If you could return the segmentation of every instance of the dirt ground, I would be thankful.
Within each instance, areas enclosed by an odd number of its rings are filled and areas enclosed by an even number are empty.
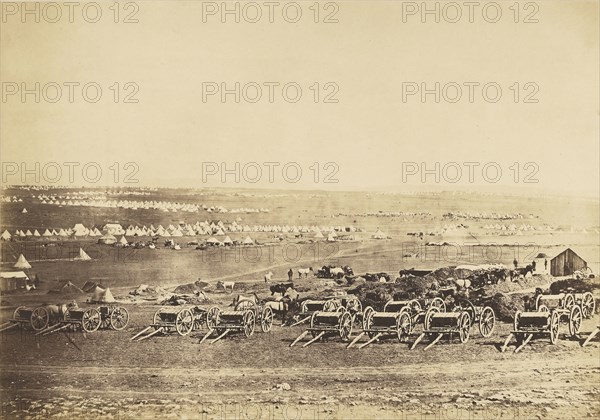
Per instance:
[[[552,346],[547,338],[538,338],[519,353],[513,353],[514,341],[507,352],[501,353],[499,348],[512,326],[499,324],[491,338],[483,339],[474,327],[471,339],[465,344],[443,340],[425,352],[423,343],[411,352],[408,343],[387,339],[362,349],[348,348],[336,338],[304,348],[288,346],[305,327],[282,327],[276,324],[270,333],[255,332],[249,339],[233,335],[214,344],[198,343],[205,330],[196,331],[186,338],[173,334],[153,337],[143,342],[130,342],[130,338],[148,324],[156,307],[151,305],[129,305],[130,323],[124,332],[102,331],[86,334],[75,332],[38,337],[27,331],[2,332],[0,359],[3,418],[32,418],[40,417],[76,418],[83,415],[93,418],[145,418],[286,419],[371,418],[434,419],[551,419],[598,417],[600,413],[600,354],[598,342],[584,348],[579,347],[582,340],[568,337],[566,324],[561,327],[561,340]],[[585,320],[582,329],[582,338],[596,326],[597,320]]]

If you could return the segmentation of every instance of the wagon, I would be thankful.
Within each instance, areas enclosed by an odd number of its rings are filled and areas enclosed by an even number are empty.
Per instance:
[[[476,322],[478,325],[480,334],[486,338],[490,337],[493,333],[496,322],[495,311],[489,306],[477,306],[467,299],[459,299],[455,304],[451,312],[458,312],[465,311],[469,313],[471,325],[472,327]]]
[[[18,306],[13,313],[13,317],[7,322],[0,325],[0,332],[19,327],[23,329],[31,329],[34,331],[38,331],[46,329],[50,323],[50,312],[43,306],[34,307]]]
[[[315,342],[324,338],[332,338],[338,335],[342,341],[347,341],[352,333],[353,318],[350,312],[343,308],[336,311],[318,311],[313,313],[310,319],[310,327],[298,336],[290,345],[291,348],[304,337],[310,333],[313,338],[307,342],[301,347],[306,347]]]
[[[591,319],[595,312],[595,299],[591,292],[586,292],[584,293],[575,293],[573,294],[575,301],[581,308],[583,317],[586,319]]]
[[[217,308],[214,315],[213,324],[209,330],[201,340],[200,343],[204,342],[213,332],[216,332],[218,336],[210,342],[212,344],[218,341],[227,335],[234,332],[243,333],[244,337],[249,337],[254,333],[256,325],[256,318],[255,311],[251,309],[244,309],[228,311],[222,311]]]
[[[397,338],[401,342],[405,341],[412,330],[412,324],[410,312],[407,310],[402,310],[399,312],[385,312],[367,311],[363,321],[363,331],[346,347],[349,348],[359,341],[359,339],[366,334],[370,339],[358,347],[363,348],[375,341],[384,336]]]
[[[540,306],[540,310],[535,312],[526,312],[516,311],[514,318],[514,329],[507,337],[501,349],[504,353],[513,335],[516,339],[517,345],[515,353],[520,351],[533,337],[549,336],[551,344],[555,344],[558,340],[561,321],[566,320],[569,326],[569,332],[571,336],[577,336],[583,317],[581,307],[577,305],[572,305],[569,310],[563,307],[549,310],[544,306]]]
[[[436,298],[428,299],[395,300],[390,300],[384,305],[383,312],[394,313],[406,312],[410,318],[409,335],[413,332],[416,326],[424,323],[426,311],[431,308],[435,308],[443,313],[446,309],[445,303],[441,298],[437,297]],[[367,306],[363,314],[363,320],[367,319],[370,312],[374,312],[373,308]],[[367,327],[363,321],[363,329]]]
[[[171,307],[162,307],[157,310],[154,315],[152,324],[133,336],[130,340],[134,340],[141,341],[160,333],[168,333],[175,330],[179,335],[184,336],[189,335],[192,331],[199,330],[204,323],[209,330],[213,327],[215,314],[219,309],[216,307],[212,307],[207,310],[197,306],[189,308]],[[148,333],[152,328],[154,330]]]
[[[94,332],[101,328],[119,331],[124,329],[128,325],[129,315],[127,309],[121,306],[113,305],[102,305],[104,306],[85,308],[74,308],[68,309],[64,312],[62,320],[58,323],[38,331],[36,335],[47,335],[70,328],[75,331],[79,329],[85,332]]]
[[[354,320],[358,316],[362,317],[362,304],[358,298],[354,295],[348,294],[350,295],[327,297],[321,300],[306,300],[302,302],[300,314],[301,319],[290,326],[295,326],[303,323],[309,321],[314,313],[319,311],[330,312],[340,311],[342,308],[349,311]]]
[[[269,332],[272,327],[274,319],[274,315],[272,310],[270,307],[255,303],[254,301],[248,300],[239,300],[235,306],[235,311],[239,311],[250,310],[254,313],[254,317],[256,321],[260,326],[262,332]]]
[[[425,316],[423,333],[416,339],[410,349],[414,349],[419,342],[426,336],[428,336],[434,339],[426,346],[424,350],[428,349],[437,343],[444,335],[448,336],[449,342],[453,335],[457,335],[461,343],[466,343],[470,335],[470,329],[472,324],[471,317],[468,312],[464,310],[453,312],[441,312],[438,308],[432,307],[427,312]]]

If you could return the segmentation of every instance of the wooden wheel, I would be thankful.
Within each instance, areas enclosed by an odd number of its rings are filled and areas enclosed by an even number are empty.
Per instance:
[[[431,301],[431,302],[429,306],[430,308],[435,307],[439,309],[439,311],[444,312],[446,311],[446,307],[445,303],[441,298],[437,297]]]
[[[363,330],[368,328],[367,325],[367,320],[369,317],[371,313],[375,312],[373,308],[370,306],[369,306],[364,309],[362,317],[362,324]]]
[[[129,315],[127,309],[123,307],[117,306],[113,310],[110,316],[110,324],[113,329],[119,331],[124,329],[128,325]]]
[[[375,313],[374,309],[373,311],[365,312],[366,314],[364,319],[363,320],[363,330],[369,330],[372,328],[373,322],[373,318]],[[372,331],[368,331],[367,334],[370,338],[374,337],[376,333]]]
[[[356,314],[354,313],[362,312],[362,305],[359,299],[355,297],[350,297],[352,298],[349,298],[346,304],[346,309],[352,313]]]
[[[302,302],[301,307],[301,312],[302,314],[306,314],[308,312],[308,308],[307,301],[303,301],[305,302]]]
[[[472,302],[471,302],[467,299],[460,299],[457,303],[457,304],[453,310],[455,312],[459,312],[464,311],[469,312],[471,325],[475,324],[476,313],[476,309]]]
[[[429,330],[430,326],[431,318],[433,314],[438,313],[440,312],[440,308],[439,308],[435,306],[431,306],[427,311],[425,315],[424,322],[424,330]]]
[[[515,314],[514,319],[514,331],[519,331],[519,326],[521,311],[517,311]]]
[[[550,319],[550,323],[549,327],[550,337],[551,343],[554,344],[557,342],[559,333],[559,316],[557,312],[553,311],[551,314]]]
[[[396,326],[398,341],[402,342],[406,340],[410,334],[412,330],[412,326],[411,317],[408,311],[401,311],[396,320]]]
[[[593,296],[590,292],[587,292],[583,294],[581,301],[581,308],[583,317],[587,319],[591,318],[593,316],[595,309],[595,300]]]
[[[486,306],[483,309],[479,317],[479,330],[482,336],[486,338],[490,337],[493,332],[495,325],[495,313],[491,307]]]
[[[244,313],[243,320],[243,330],[244,334],[246,337],[250,337],[254,332],[255,326],[255,316],[253,311],[249,310]]]
[[[273,323],[273,318],[274,318],[272,309],[269,307],[265,307],[262,312],[261,317],[260,324],[261,322],[261,328],[262,332],[268,332],[271,330]]]
[[[248,300],[240,300],[235,306],[235,311],[254,310],[252,311],[256,310],[256,306],[255,302]]]
[[[566,293],[563,299],[562,305],[564,309],[570,310],[573,306],[574,306],[575,302],[574,296],[570,293]]]
[[[49,314],[46,308],[41,306],[34,309],[31,314],[30,321],[31,326],[35,331],[39,331],[44,329],[48,327],[49,321]]]
[[[310,322],[311,334],[313,337],[313,338],[317,336],[319,332],[312,329],[315,327],[315,322],[318,312],[314,312],[311,317]]]
[[[342,341],[347,341],[350,336],[352,332],[352,315],[348,312],[344,312],[341,316],[338,326],[339,330],[340,337]]]
[[[468,312],[464,312],[460,315],[458,324],[459,330],[459,338],[462,343],[466,343],[469,339],[471,323],[470,316]]]
[[[194,320],[192,312],[188,309],[183,309],[178,312],[175,322],[176,331],[183,336],[188,335],[193,329]]]
[[[99,311],[95,308],[90,308],[85,310],[82,316],[81,323],[82,329],[86,332],[93,332],[98,330],[102,321],[101,320],[101,316]]]
[[[156,325],[157,324],[161,324],[162,322],[162,318],[160,317],[161,311],[162,313],[162,308],[160,308],[154,313],[153,318],[153,323],[156,326],[153,328],[157,329],[160,327]]]
[[[206,324],[208,329],[214,329],[218,323],[219,322],[220,310],[218,307],[214,306],[210,308],[209,308],[206,314]]]
[[[579,332],[583,318],[582,310],[579,306],[575,305],[571,309],[569,316],[569,332],[572,337],[576,336]]]
[[[19,318],[18,313],[19,315],[20,310],[27,308],[24,306],[18,306],[13,313],[13,319],[18,320]]]
[[[330,299],[325,302],[323,306],[323,311],[326,312],[335,312],[339,306],[339,304],[336,300],[332,299]]]
[[[537,311],[541,310],[539,309],[541,305],[540,302],[542,300],[543,296],[544,295],[540,294],[536,297],[535,306],[536,311]]]

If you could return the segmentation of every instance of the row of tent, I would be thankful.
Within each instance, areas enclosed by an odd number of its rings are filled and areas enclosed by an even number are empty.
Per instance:
[[[31,269],[32,267],[28,260],[27,260],[23,254],[20,254],[16,262],[13,266],[13,268],[22,269],[20,270],[27,269]],[[74,260],[83,261],[88,261],[93,259],[81,248],[80,247],[78,256],[74,258]]]
[[[72,197],[38,195],[41,204],[47,204],[63,206],[81,206],[92,207],[121,208],[137,210],[138,209],[150,209],[159,210],[167,212],[199,212],[201,209],[210,213],[257,213],[261,212],[268,213],[269,209],[240,208],[229,210],[222,206],[213,206],[209,207],[197,204],[149,200],[110,200],[106,197],[90,198],[86,197],[70,198]]]

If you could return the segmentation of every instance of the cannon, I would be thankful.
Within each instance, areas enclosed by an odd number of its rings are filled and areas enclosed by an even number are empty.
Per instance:
[[[412,324],[410,311],[403,309],[399,312],[377,312],[373,310],[365,311],[363,323],[363,330],[346,348],[350,348],[356,343],[367,333],[369,340],[358,347],[360,349],[365,347],[384,336],[395,337],[401,342],[405,341],[412,330]]]
[[[472,302],[467,299],[459,299],[455,304],[451,312],[458,312],[465,311],[469,313],[470,317],[471,326],[478,322],[479,331],[482,336],[486,338],[490,337],[493,333],[496,322],[495,313],[491,307],[487,306],[475,306]]]
[[[568,310],[562,305],[557,308],[550,310],[544,305],[540,305],[540,310],[536,312],[526,312],[516,311],[514,318],[514,329],[507,337],[501,349],[504,353],[513,335],[516,339],[518,345],[515,349],[515,354],[527,345],[534,336],[549,336],[551,344],[556,344],[559,336],[559,330],[561,322],[566,319],[569,326],[569,332],[571,336],[577,336],[583,317],[581,307],[573,304]]]
[[[200,343],[204,342],[215,330],[218,336],[209,343],[212,344],[218,341],[230,333],[235,332],[239,332],[243,333],[245,337],[250,337],[254,332],[256,325],[256,320],[255,311],[251,309],[246,309],[227,311],[222,311],[217,308],[214,315],[214,324],[200,341]]]
[[[251,310],[254,314],[254,317],[256,321],[260,326],[262,332],[269,332],[272,327],[274,319],[274,315],[272,310],[270,307],[259,304],[254,301],[245,299],[237,302],[234,308],[236,312],[237,311]]]
[[[441,298],[437,297],[432,299],[421,299],[403,300],[399,301],[391,300],[384,305],[383,312],[393,313],[406,312],[409,316],[411,321],[409,334],[411,334],[416,326],[424,323],[426,311],[433,307],[442,312],[446,310],[445,302]],[[366,320],[369,312],[374,311],[372,307],[367,307],[363,313],[363,320]],[[363,329],[366,327],[365,322],[363,322]]]
[[[465,311],[449,312],[442,312],[436,307],[431,307],[427,312],[425,316],[423,333],[418,337],[410,348],[412,351],[420,341],[426,336],[432,337],[434,339],[425,347],[425,351],[437,343],[444,335],[448,335],[449,342],[453,334],[457,334],[461,343],[466,343],[470,335],[470,330],[472,323],[470,318],[469,312]]]
[[[318,311],[313,313],[310,319],[310,327],[299,335],[289,346],[292,347],[308,334],[312,334],[312,339],[301,346],[305,347],[323,338],[335,337],[338,334],[342,341],[347,341],[352,333],[353,318],[349,311],[343,308],[336,311]]]
[[[46,329],[49,325],[51,320],[50,312],[43,306],[34,307],[20,306],[14,310],[12,319],[0,325],[0,332],[9,330],[18,327],[25,329],[31,329],[34,331],[38,331]]]
[[[67,308],[63,314],[63,318],[58,323],[49,326],[44,329],[37,331],[36,335],[47,335],[70,328],[75,331],[79,329],[85,332],[94,332],[101,328],[105,329],[122,330],[127,326],[129,318],[128,310],[122,306],[112,305],[103,305],[98,307],[83,308],[75,307]]]
[[[216,307],[212,307],[207,310],[197,306],[189,308],[171,307],[160,307],[154,314],[152,324],[133,336],[130,340],[142,341],[160,333],[168,333],[175,330],[180,336],[185,336],[196,330],[199,330],[204,323],[210,331],[214,326],[215,314],[220,310]]]
[[[314,313],[319,311],[332,312],[340,310],[344,307],[342,300],[336,297],[331,298],[327,298],[320,300],[311,300],[309,299],[302,302],[299,316],[301,319],[290,326],[292,327],[309,321]],[[362,309],[362,306],[359,300],[352,295],[349,295],[354,297],[355,300],[351,300],[353,306],[357,301]],[[350,303],[350,300],[346,301]]]

